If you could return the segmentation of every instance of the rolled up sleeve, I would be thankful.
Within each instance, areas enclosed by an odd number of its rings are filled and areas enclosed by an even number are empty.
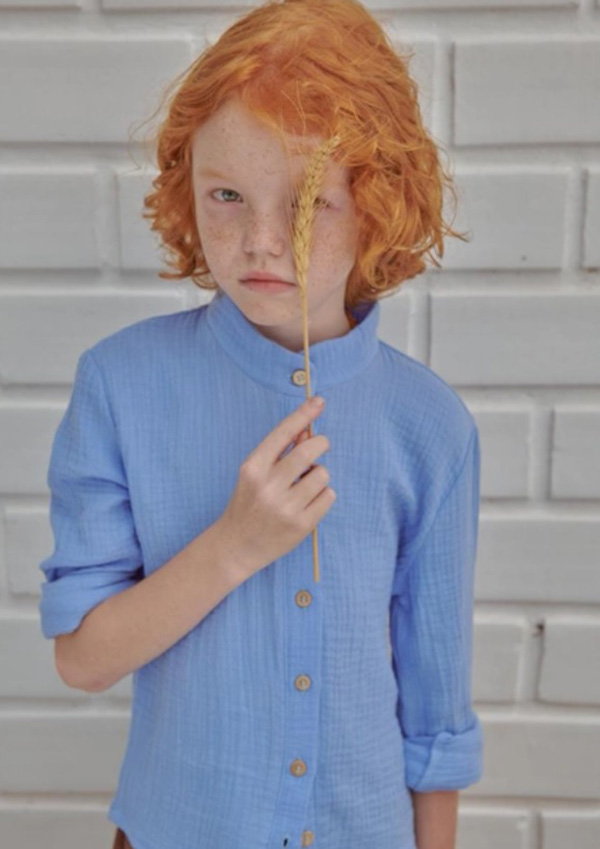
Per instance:
[[[397,715],[403,738],[406,783],[409,788],[422,792],[462,789],[478,781],[483,773],[483,737],[481,723],[472,706],[471,689],[474,588],[474,578],[478,531],[480,458],[478,430],[474,427],[461,465],[446,490],[431,522],[403,568],[398,593],[392,595],[390,607],[390,630],[393,668],[398,685]]]
[[[47,639],[76,630],[86,613],[109,597],[133,585],[143,577],[142,554],[134,525],[125,470],[119,446],[114,422],[99,367],[89,351],[85,351],[79,359],[70,400],[53,440],[47,478],[50,494],[50,519],[55,543],[53,553],[38,565],[46,577],[41,586],[40,612],[42,633]]]

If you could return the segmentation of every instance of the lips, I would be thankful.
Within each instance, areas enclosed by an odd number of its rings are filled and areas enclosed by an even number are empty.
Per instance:
[[[280,280],[256,280],[248,279],[241,282],[247,287],[247,288],[258,292],[277,293],[282,293],[291,292],[291,289],[296,287],[294,285]]]
[[[269,282],[280,283],[290,285],[296,285],[290,281],[287,281],[275,275],[265,272],[253,272],[240,279],[245,283],[252,282]]]

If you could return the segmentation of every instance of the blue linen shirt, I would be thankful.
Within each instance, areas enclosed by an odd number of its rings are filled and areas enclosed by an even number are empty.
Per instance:
[[[135,849],[367,849],[416,849],[411,789],[422,792],[466,788],[482,775],[482,727],[470,701],[474,581],[479,509],[479,440],[476,422],[458,394],[431,369],[377,338],[380,302],[364,303],[353,312],[359,323],[346,334],[310,346],[311,389],[328,401],[312,432],[327,434],[331,448],[315,461],[326,466],[338,498],[318,526],[320,582],[313,580],[312,535],[242,583],[169,650],[134,672],[129,737],[108,819],[125,831]],[[222,514],[234,490],[241,462],[305,397],[304,351],[293,352],[262,335],[225,293],[198,308],[144,319],[100,340],[79,357],[70,402],[55,434],[47,476],[55,551],[41,563],[41,628],[46,639],[74,631],[92,608],[157,570]]]

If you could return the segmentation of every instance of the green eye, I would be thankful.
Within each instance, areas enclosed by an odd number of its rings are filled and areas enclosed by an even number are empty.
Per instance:
[[[239,197],[238,193],[233,190],[227,189],[218,189],[214,191],[216,192],[215,193],[219,192],[223,192],[231,194],[238,195]]]

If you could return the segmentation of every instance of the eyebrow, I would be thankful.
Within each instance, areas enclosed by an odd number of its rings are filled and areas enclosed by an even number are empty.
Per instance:
[[[202,176],[221,179],[237,179],[231,174],[227,175],[213,168],[199,168],[196,172],[198,176]]]
[[[215,169],[211,168],[205,168],[201,169],[197,169],[196,173],[198,176],[202,176],[213,177],[221,179],[227,179],[226,175],[221,173]]]

